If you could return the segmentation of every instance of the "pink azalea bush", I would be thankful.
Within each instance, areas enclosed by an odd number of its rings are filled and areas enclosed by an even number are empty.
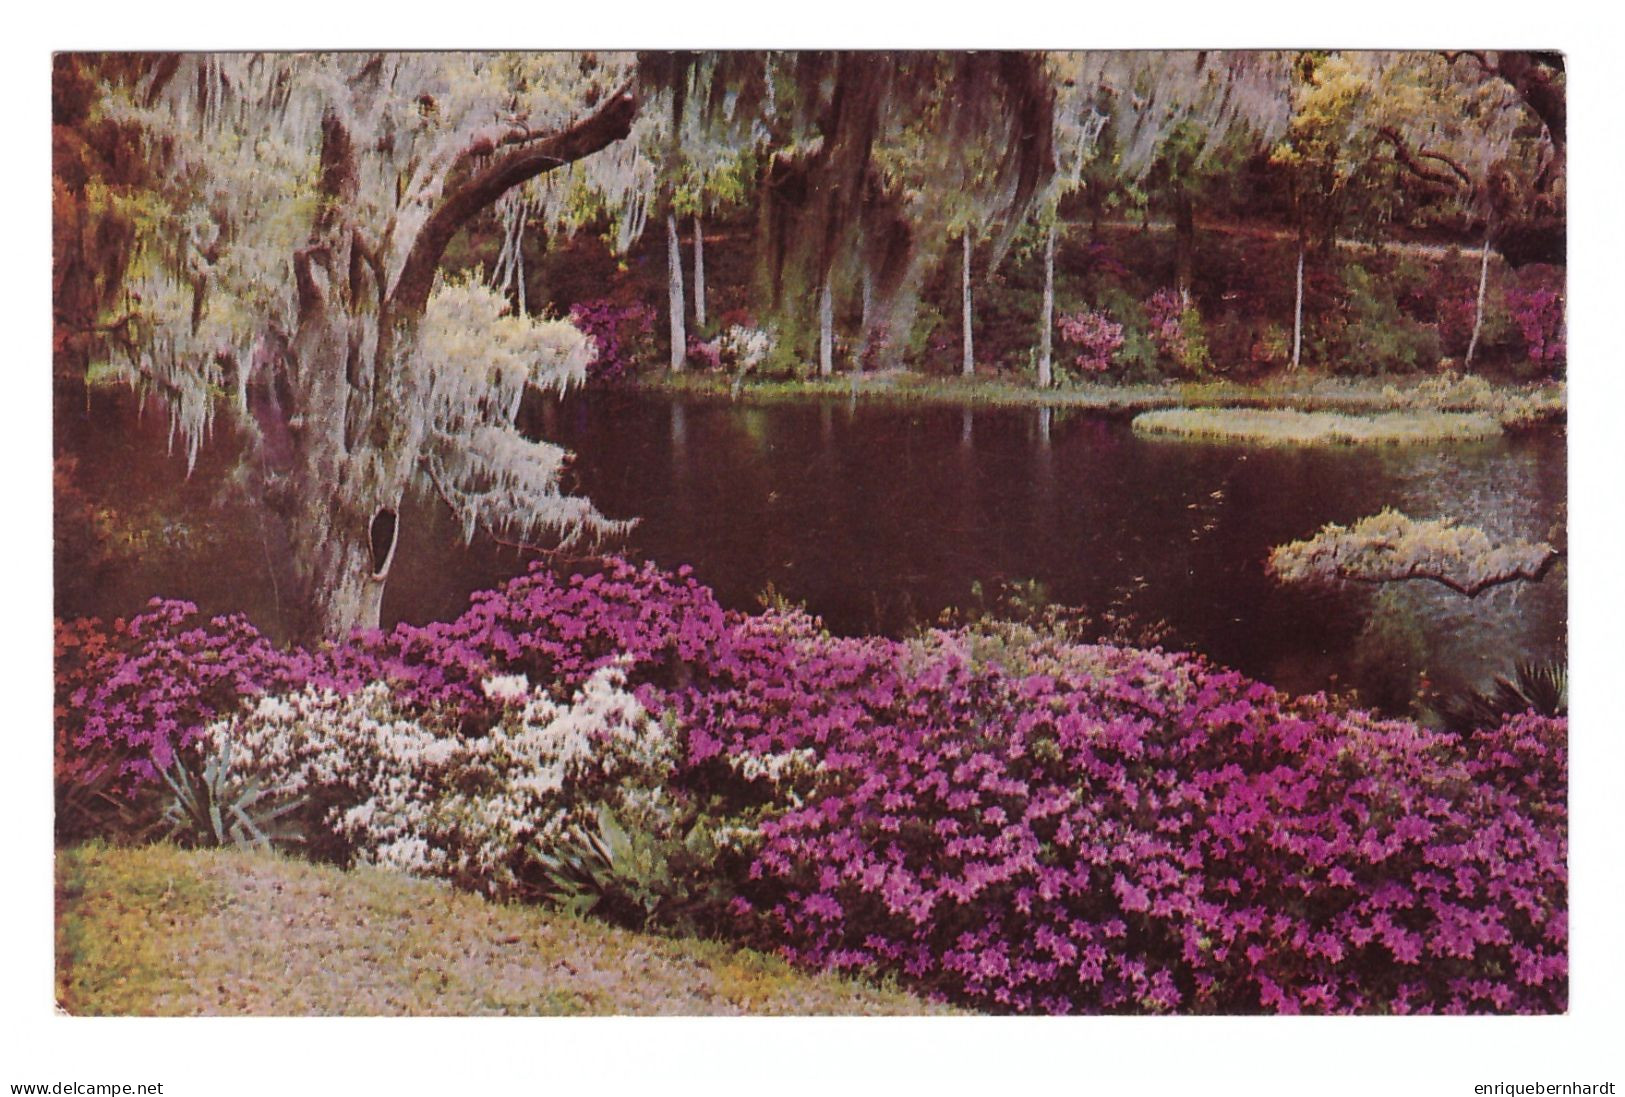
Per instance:
[[[1293,699],[1193,656],[1079,643],[1017,626],[980,625],[907,640],[832,637],[801,612],[728,613],[691,575],[613,560],[589,574],[560,577],[539,568],[475,599],[456,621],[370,634],[319,652],[278,652],[232,617],[201,624],[167,602],[80,661],[64,709],[71,740],[87,751],[116,741],[159,752],[195,738],[243,700],[312,687],[340,694],[384,682],[400,720],[415,710],[453,721],[462,750],[513,721],[512,699],[490,683],[523,679],[563,705],[610,667],[624,691],[675,736],[666,795],[749,825],[713,870],[732,895],[728,932],[813,967],[896,975],[924,993],[996,1012],[1555,1012],[1566,1005],[1566,720],[1523,714],[1464,737],[1334,707],[1321,697]]]
[[[1200,314],[1190,297],[1170,287],[1159,290],[1146,300],[1145,309],[1150,322],[1152,340],[1161,354],[1187,373],[1202,373],[1211,363]]]
[[[1102,373],[1110,367],[1115,353],[1124,345],[1124,325],[1113,321],[1104,313],[1091,310],[1083,310],[1077,313],[1060,316],[1057,322],[1062,340],[1080,349],[1074,361],[1077,368],[1088,373]]]

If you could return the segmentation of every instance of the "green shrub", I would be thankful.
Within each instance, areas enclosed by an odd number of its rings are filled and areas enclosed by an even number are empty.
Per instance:
[[[1347,298],[1344,310],[1346,321],[1327,348],[1327,361],[1335,372],[1367,375],[1410,372],[1435,368],[1442,357],[1442,349],[1437,329],[1417,322],[1400,307],[1395,284],[1390,280],[1377,278],[1359,264],[1350,264],[1344,269],[1343,281]]]

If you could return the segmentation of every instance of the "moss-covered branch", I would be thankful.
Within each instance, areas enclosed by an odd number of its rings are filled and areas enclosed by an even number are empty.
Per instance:
[[[1423,579],[1434,581],[1471,598],[1493,587],[1517,581],[1538,581],[1559,555],[1552,545],[1513,540],[1496,545],[1481,528],[1457,524],[1453,519],[1417,520],[1387,508],[1377,514],[1357,521],[1350,527],[1329,523],[1309,539],[1281,545],[1272,550],[1266,566],[1270,574],[1280,582],[1331,581],[1335,580],[1381,583]]]

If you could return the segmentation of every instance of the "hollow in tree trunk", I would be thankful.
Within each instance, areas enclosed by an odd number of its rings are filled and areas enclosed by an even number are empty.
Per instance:
[[[670,344],[670,368],[672,372],[681,372],[686,358],[685,302],[682,261],[677,221],[675,213],[667,213],[668,242],[668,301]]]
[[[962,374],[966,377],[974,376],[975,368],[972,323],[971,259],[972,255],[972,241],[968,230],[962,238]]]

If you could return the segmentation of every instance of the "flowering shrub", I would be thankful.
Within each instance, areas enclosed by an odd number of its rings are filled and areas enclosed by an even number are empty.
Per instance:
[[[654,331],[655,311],[645,303],[622,304],[611,299],[595,299],[574,304],[570,310],[570,321],[593,341],[597,353],[588,368],[588,379],[613,382],[627,379],[636,371],[638,360],[648,354]]]
[[[598,572],[562,579],[540,569],[477,597],[457,621],[366,636],[323,655],[267,652],[240,633],[233,652],[265,660],[257,671],[186,686],[184,714],[125,704],[122,737],[144,743],[160,718],[183,740],[201,714],[260,768],[298,777],[349,856],[452,878],[495,894],[545,893],[563,877],[617,893],[638,917],[675,925],[670,895],[696,892],[701,868],[731,901],[721,929],[815,967],[891,972],[927,992],[989,1010],[1027,1012],[1533,1012],[1563,1010],[1566,999],[1566,720],[1524,714],[1463,736],[1336,709],[1319,697],[1297,700],[1188,656],[959,628],[911,641],[832,637],[797,610],[726,613],[691,576],[613,560]],[[141,633],[170,654],[159,660],[132,648],[120,656],[163,671],[174,660],[176,626]],[[283,695],[223,719],[226,693]],[[204,629],[184,649],[204,650],[214,633]],[[301,676],[312,688],[264,685]]]
[[[377,681],[346,695],[309,687],[298,693],[261,699],[251,710],[211,726],[208,736],[217,747],[234,747],[236,772],[275,784],[284,794],[310,796],[316,824],[339,839],[339,860],[379,865],[416,875],[443,877],[488,894],[507,895],[519,891],[530,844],[549,845],[589,818],[596,802],[657,818],[676,757],[674,742],[624,689],[620,671],[611,665],[591,675],[567,706],[516,676],[486,680],[486,693],[502,710],[501,718],[482,735],[461,734],[454,723],[400,711],[385,684]]]
[[[1062,315],[1057,322],[1063,340],[1078,347],[1080,351],[1074,362],[1080,370],[1091,373],[1103,373],[1112,363],[1113,355],[1124,345],[1124,326],[1114,322],[1104,313],[1086,310],[1074,314]]]
[[[691,334],[687,339],[686,359],[690,363],[704,369],[717,370],[722,368],[720,339],[703,340]]]
[[[1461,285],[1442,290],[1437,303],[1438,328],[1442,350],[1456,356],[1464,355],[1469,346],[1475,321],[1478,315],[1476,286]]]
[[[1211,363],[1200,314],[1188,293],[1180,293],[1171,287],[1155,292],[1144,304],[1151,326],[1152,338],[1159,352],[1185,373],[1202,373]]]
[[[906,657],[888,643],[801,638],[777,671],[689,719],[702,728],[728,712],[727,735],[690,740],[691,759],[741,746],[814,744],[829,772],[815,799],[762,826],[765,839],[738,909],[764,917],[789,955],[812,966],[900,971],[922,988],[996,1011],[1558,1010],[1563,1002],[1563,834],[1523,814],[1518,796],[1473,780],[1482,770],[1444,738],[1410,724],[1335,713],[1313,699],[1293,708],[1268,688],[1182,657],[1063,647],[1048,672],[1021,676],[973,663],[962,634],[941,634]],[[1548,751],[1561,752],[1561,721],[1536,729]],[[1518,850],[1482,841],[1487,828]]]
[[[1564,331],[1565,307],[1563,295],[1559,289],[1541,285],[1528,289],[1515,286],[1507,288],[1506,297],[1507,307],[1523,339],[1527,356],[1531,362],[1548,368],[1566,359],[1566,344]]]
[[[717,337],[716,343],[722,362],[733,367],[739,373],[743,374],[757,368],[773,349],[773,339],[767,331],[735,324]]]
[[[240,698],[302,680],[308,673],[309,657],[281,652],[241,615],[219,616],[200,622],[193,604],[153,598],[146,612],[102,630],[94,621],[57,622],[59,734],[87,759],[99,750],[119,753],[122,775],[138,782],[153,780],[172,764],[175,750],[193,741],[212,718],[235,708]]]

